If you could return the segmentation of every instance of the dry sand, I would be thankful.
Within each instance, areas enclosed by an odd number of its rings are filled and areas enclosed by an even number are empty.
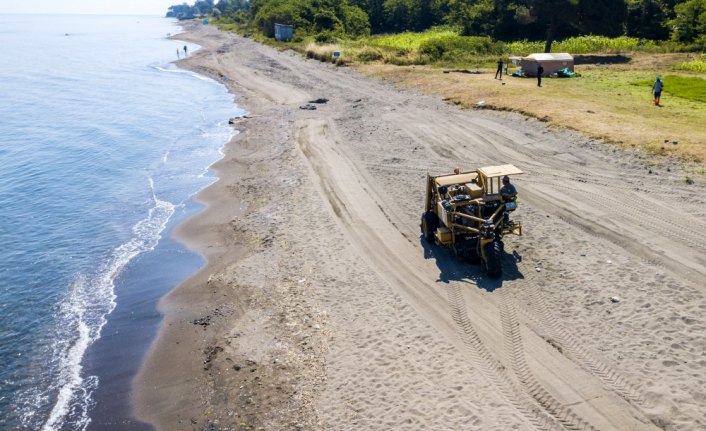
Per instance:
[[[418,95],[360,75],[350,69],[330,66],[198,25],[178,37],[204,46],[181,64],[224,81],[250,114],[235,126],[241,132],[227,147],[224,159],[215,166],[220,180],[198,196],[209,208],[182,226],[178,235],[209,260],[207,266],[161,301],[165,316],[160,335],[135,382],[134,406],[138,417],[164,430],[245,429],[284,430],[563,430],[706,430],[706,195],[703,189],[686,185],[676,167],[661,166],[651,175],[634,154],[615,152],[604,145],[515,114],[459,110],[434,97]],[[449,251],[422,243],[419,232],[426,173],[448,173],[455,165],[465,169],[512,162],[527,173],[516,180],[521,203],[516,215],[525,224],[524,237],[506,238],[505,275],[501,280],[488,280],[478,266],[457,262]],[[330,100],[313,111],[298,108],[321,96]]]

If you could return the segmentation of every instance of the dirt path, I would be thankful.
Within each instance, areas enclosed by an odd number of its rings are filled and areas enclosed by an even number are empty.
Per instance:
[[[136,406],[139,416],[166,429],[366,429],[573,429],[602,430],[697,429],[706,427],[706,259],[705,192],[679,183],[679,172],[652,175],[631,156],[516,115],[457,110],[436,99],[398,90],[344,68],[337,68],[264,47],[206,26],[195,26],[182,37],[203,45],[187,65],[224,81],[250,113],[238,128],[243,130],[217,168],[221,181],[201,196],[211,209],[183,227],[188,241],[210,259],[207,267],[164,300],[165,320],[161,335],[137,382]],[[458,263],[448,251],[420,242],[419,217],[422,212],[425,174],[511,162],[527,173],[517,179],[525,236],[507,240],[503,279],[487,280],[479,267]],[[313,110],[298,109],[317,97],[330,99]]]

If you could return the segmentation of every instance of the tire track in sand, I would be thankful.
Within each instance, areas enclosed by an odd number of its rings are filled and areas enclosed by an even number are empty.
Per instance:
[[[322,120],[309,120],[300,125],[296,134],[298,144],[311,166],[313,176],[318,180],[322,192],[331,204],[334,215],[340,220],[348,238],[375,271],[413,305],[417,312],[441,333],[462,347],[471,367],[475,368],[496,388],[496,392],[518,411],[528,424],[539,429],[553,430],[610,428],[610,424],[619,424],[627,429],[635,429],[635,422],[644,427],[645,422],[618,396],[604,389],[598,380],[594,383],[587,381],[574,388],[575,381],[590,376],[579,366],[556,352],[541,339],[532,339],[530,350],[525,348],[520,332],[520,325],[507,300],[486,312],[468,305],[464,300],[463,284],[456,281],[447,284],[445,297],[441,296],[438,287],[433,281],[439,272],[433,261],[423,260],[421,251],[403,236],[379,204],[384,201],[369,184],[371,180],[361,173],[345,150],[330,121]],[[534,363],[539,364],[545,357],[558,366],[550,369],[540,364],[548,373],[560,373],[551,382],[542,380],[533,375],[525,356],[532,352]],[[501,334],[505,334],[512,371],[501,360],[503,344],[486,344]],[[552,394],[545,388],[545,384],[552,384]],[[500,323],[496,318],[501,312]]]

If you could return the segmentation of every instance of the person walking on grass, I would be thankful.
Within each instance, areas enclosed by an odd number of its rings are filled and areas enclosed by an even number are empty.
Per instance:
[[[496,72],[495,77],[494,79],[498,79],[498,74],[501,81],[502,80],[503,66],[503,61],[500,57],[497,63],[497,68]]]
[[[542,74],[544,73],[544,69],[541,64],[538,64],[537,75],[537,83],[538,87],[541,87]]]
[[[653,85],[652,90],[654,97],[654,104],[657,106],[661,105],[660,104],[660,99],[662,90],[664,85],[662,80],[661,80],[660,76],[657,76]]]

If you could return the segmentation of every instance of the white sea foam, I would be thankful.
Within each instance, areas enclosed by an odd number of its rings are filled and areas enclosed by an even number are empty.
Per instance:
[[[183,69],[173,68],[175,69],[166,68],[159,66],[151,66],[156,70],[161,72],[174,73],[179,73],[188,75],[203,81],[216,83],[218,82],[209,77],[202,75]]]
[[[133,235],[131,239],[115,249],[98,274],[91,278],[77,277],[60,308],[59,314],[67,336],[57,343],[55,353],[59,369],[59,376],[54,390],[58,390],[55,403],[47,420],[42,427],[42,431],[52,431],[62,429],[67,422],[72,429],[86,429],[90,421],[88,414],[92,402],[91,395],[99,383],[96,376],[83,377],[81,362],[86,351],[100,336],[101,330],[107,322],[107,317],[115,307],[114,280],[123,268],[133,259],[140,254],[153,250],[175,209],[172,203],[158,199],[155,192],[153,179],[149,177],[149,183],[153,204],[146,217],[135,224],[132,229]]]

